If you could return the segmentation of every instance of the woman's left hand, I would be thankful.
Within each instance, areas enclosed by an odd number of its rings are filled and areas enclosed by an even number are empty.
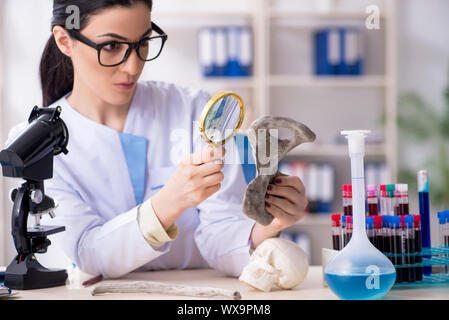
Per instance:
[[[299,177],[295,176],[280,176],[276,178],[274,183],[269,185],[267,191],[265,199],[265,208],[274,218],[270,224],[266,226],[256,223],[253,228],[251,234],[251,247],[255,248],[266,239],[278,236],[281,231],[290,226],[301,219],[306,215],[305,210],[309,204],[305,193],[305,188]]]
[[[275,179],[274,183],[268,186],[265,201],[265,208],[274,218],[271,224],[271,226],[280,231],[292,225],[305,216],[305,210],[308,204],[308,201],[305,194],[305,188],[299,177],[295,176],[280,176]]]

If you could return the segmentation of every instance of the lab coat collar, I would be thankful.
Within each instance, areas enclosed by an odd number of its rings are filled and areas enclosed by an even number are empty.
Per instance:
[[[67,116],[73,119],[74,123],[79,123],[84,129],[91,128],[97,130],[109,131],[116,134],[121,133],[116,130],[94,121],[84,116],[74,109],[70,104],[67,99],[71,95],[72,91],[61,98],[59,102],[55,104],[63,106],[63,112],[66,111]],[[135,93],[132,99],[131,103],[126,119],[124,129],[122,133],[131,134],[133,121],[134,121],[136,110],[139,106],[138,105],[138,101],[141,101],[140,97],[142,94],[142,89],[140,84],[138,81]],[[64,119],[64,116],[61,117]]]

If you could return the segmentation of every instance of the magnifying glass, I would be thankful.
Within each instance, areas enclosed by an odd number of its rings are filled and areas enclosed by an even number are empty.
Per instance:
[[[241,127],[244,117],[245,109],[243,99],[238,95],[229,91],[225,91],[214,96],[206,105],[201,115],[199,127],[202,138],[210,145],[214,147],[218,147],[223,145],[233,137]]]

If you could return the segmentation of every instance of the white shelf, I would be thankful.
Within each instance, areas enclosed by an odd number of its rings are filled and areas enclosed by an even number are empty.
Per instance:
[[[256,86],[255,82],[255,78],[251,77],[242,78],[220,77],[216,77],[212,78],[206,78],[194,80],[180,80],[179,83],[185,85],[195,87],[208,89],[211,88],[223,88],[246,89],[252,89]]]
[[[313,144],[311,145],[306,145],[300,146],[294,149],[289,152],[288,156],[293,156],[297,157],[300,156],[317,157],[344,156],[348,156],[348,149],[347,145],[327,144]],[[371,157],[376,156],[385,156],[386,152],[386,146],[383,144],[367,144],[365,151],[365,156]]]
[[[266,16],[273,19],[296,18],[306,19],[331,20],[337,19],[340,20],[365,20],[369,16],[365,12],[347,11],[348,12],[340,11],[341,12],[335,11],[324,12],[316,11],[307,11],[289,10],[271,9]],[[385,20],[386,16],[382,15],[381,14],[380,18]]]
[[[346,87],[350,88],[355,87],[387,87],[390,83],[385,76],[300,76],[286,76],[280,75],[278,76],[270,76],[267,78],[268,86],[273,87],[319,87],[323,88],[330,87]],[[247,89],[255,88],[257,81],[257,77],[240,78],[222,77],[215,77],[213,78],[204,78],[192,81],[190,80],[185,81],[181,80],[179,82],[188,85],[210,87],[229,87]]]
[[[363,12],[331,12],[307,11],[289,10],[269,9],[266,14],[267,18],[277,19],[290,18],[334,20],[334,19],[343,20],[366,20],[367,14]],[[153,18],[158,19],[186,18],[187,19],[204,19],[215,18],[222,19],[243,18],[250,19],[255,17],[255,12],[234,11],[159,11],[153,11]],[[386,15],[381,15],[381,19],[385,19]]]
[[[390,83],[386,77],[382,76],[306,76],[293,76],[275,75],[269,77],[268,80],[269,86],[274,87],[384,87],[389,85]]]
[[[297,222],[286,230],[287,231],[296,231],[301,228],[303,227],[310,226],[328,226],[330,230],[331,222],[331,215],[335,213],[307,213],[307,215],[302,219],[298,222]]]
[[[237,19],[245,18],[246,19],[250,19],[254,17],[253,13],[249,12],[244,12],[240,11],[236,12],[230,11],[229,12],[223,11],[185,11],[181,12],[177,11],[154,11],[152,14],[152,18],[156,19],[218,19],[223,20],[236,18]]]

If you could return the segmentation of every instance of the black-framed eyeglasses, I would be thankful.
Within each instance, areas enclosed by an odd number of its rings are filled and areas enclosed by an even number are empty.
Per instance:
[[[157,35],[143,38],[137,42],[111,41],[99,44],[95,43],[84,36],[77,30],[71,29],[66,29],[70,36],[75,39],[97,50],[98,54],[98,60],[101,66],[112,67],[117,66],[125,62],[129,57],[133,49],[136,49],[137,55],[141,60],[146,62],[151,61],[159,57],[168,38],[167,34],[162,29],[152,22],[151,26],[153,32],[157,33]]]

